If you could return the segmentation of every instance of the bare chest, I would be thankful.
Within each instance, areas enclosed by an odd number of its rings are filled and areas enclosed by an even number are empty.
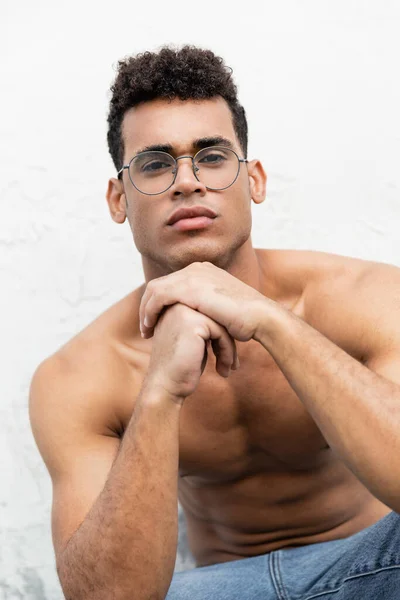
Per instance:
[[[257,342],[238,345],[241,366],[225,380],[215,372],[215,358],[210,354],[207,366],[196,392],[186,400],[181,412],[180,427],[180,475],[198,483],[231,481],[244,476],[268,470],[279,471],[310,469],[318,465],[320,459],[320,451],[326,448],[326,442],[314,422],[270,355]]]

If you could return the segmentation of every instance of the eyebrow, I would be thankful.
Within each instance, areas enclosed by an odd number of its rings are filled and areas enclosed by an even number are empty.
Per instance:
[[[217,135],[217,136],[206,137],[200,138],[193,140],[191,147],[195,150],[200,150],[207,147],[219,145],[233,149],[234,149],[233,143],[228,139],[222,136]],[[172,144],[155,144],[147,146],[137,150],[136,155],[142,152],[151,151],[157,151],[166,152],[171,154],[174,152],[174,148]]]

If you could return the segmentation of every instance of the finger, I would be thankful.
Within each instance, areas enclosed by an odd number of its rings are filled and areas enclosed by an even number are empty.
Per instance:
[[[232,370],[236,370],[240,367],[240,363],[237,350],[236,342],[235,338],[228,333],[230,332],[227,332],[228,336],[232,343],[233,349],[233,361],[230,367]],[[226,329],[222,327],[223,330],[226,331]]]
[[[142,333],[147,331],[149,329],[153,329],[158,319],[153,320],[151,328],[146,327],[144,323],[146,316],[146,308],[151,298],[155,295],[160,292],[162,285],[163,287],[166,285],[164,281],[167,278],[161,277],[154,280],[150,281],[147,285],[145,290],[142,296],[139,308],[139,319],[140,329]],[[148,321],[146,318],[146,325]],[[161,309],[158,311],[161,312]]]
[[[139,324],[140,330],[143,337],[143,329],[144,311],[147,301],[150,295],[149,287],[148,284],[143,294],[140,302],[139,311]]]
[[[161,314],[167,307],[176,303],[176,296],[170,295],[167,297],[165,293],[161,293],[159,291],[156,293],[152,292],[148,292],[145,297],[142,298],[140,309],[140,328],[143,337],[150,338],[154,333],[154,329]]]
[[[139,311],[140,319],[140,326],[143,337],[149,338],[153,335],[155,326],[161,313],[164,308],[180,302],[194,309],[197,308],[195,300],[190,293],[187,283],[175,277],[176,273],[173,273],[164,278],[161,278],[155,283],[150,282],[142,299]]]
[[[235,338],[231,338],[234,340],[234,361],[232,366],[232,370],[236,370],[239,368],[240,364],[237,350]]]
[[[201,366],[201,373],[203,373],[207,363],[208,357],[208,342],[207,342],[204,347],[204,354]]]
[[[211,340],[213,351],[216,357],[216,369],[219,374],[224,377],[228,377],[231,369],[235,363],[235,358],[237,354],[235,341],[224,328],[214,323],[210,326]]]

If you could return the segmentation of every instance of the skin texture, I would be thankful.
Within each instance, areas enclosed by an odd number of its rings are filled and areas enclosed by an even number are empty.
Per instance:
[[[161,196],[148,197],[135,191],[125,170],[122,181],[110,179],[107,195],[111,216],[119,224],[128,219],[136,245],[142,256],[145,283],[106,311],[37,369],[31,385],[31,421],[36,440],[53,480],[53,537],[60,577],[67,598],[132,598],[165,597],[173,572],[177,535],[176,504],[178,495],[185,513],[190,547],[199,566],[262,554],[275,549],[342,538],[365,528],[392,510],[400,510],[398,461],[392,460],[400,448],[399,381],[400,329],[398,323],[400,272],[396,267],[317,252],[255,249],[251,246],[251,202],[260,203],[265,199],[266,175],[257,159],[242,167],[236,184],[221,192],[210,192],[194,178],[190,160],[182,159],[175,184]],[[151,144],[171,144],[175,156],[197,152],[192,140],[219,135],[229,139],[241,157],[228,107],[221,98],[200,102],[152,101],[129,111],[124,118],[125,165],[137,151]],[[209,227],[201,231],[177,232],[166,223],[179,206],[209,206],[218,216]]]
[[[223,191],[209,191],[194,178],[190,159],[181,159],[179,163],[178,175],[175,184],[164,194],[151,197],[135,191],[125,170],[123,182],[113,179],[109,182],[108,201],[112,218],[120,224],[127,218],[133,234],[135,244],[142,256],[143,267],[146,281],[180,269],[197,260],[207,260],[221,267],[245,276],[248,270],[252,281],[258,277],[256,261],[249,237],[251,229],[250,199],[259,204],[265,199],[266,176],[260,163],[257,159],[242,167],[234,185]],[[193,146],[193,140],[220,135],[232,142],[233,148],[242,158],[242,152],[234,132],[230,110],[222,97],[200,102],[175,100],[171,102],[158,100],[142,104],[126,113],[123,124],[123,133],[125,144],[125,164],[140,150],[156,143],[172,144],[174,156],[193,154],[199,149]],[[177,207],[197,205],[207,206],[215,211],[219,217],[213,222],[213,235],[204,235],[200,232],[191,232],[185,236],[179,235],[165,224]]]

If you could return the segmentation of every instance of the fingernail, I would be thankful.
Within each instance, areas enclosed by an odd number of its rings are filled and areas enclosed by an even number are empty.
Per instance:
[[[144,319],[144,325],[147,327],[149,327],[149,322],[146,316]]]

